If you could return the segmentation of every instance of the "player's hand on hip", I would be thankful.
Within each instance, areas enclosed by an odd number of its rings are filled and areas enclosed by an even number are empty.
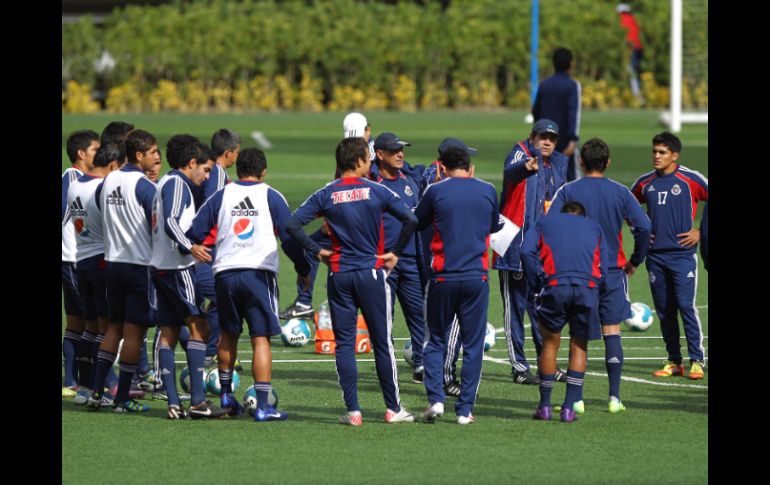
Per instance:
[[[319,261],[324,263],[328,265],[330,262],[330,258],[333,254],[332,251],[325,249],[321,249],[317,255],[316,256],[316,257]]]
[[[377,259],[382,260],[384,268],[388,271],[392,270],[397,264],[399,258],[393,252],[389,252],[382,255],[376,255]]]
[[[624,267],[624,272],[625,272],[627,276],[632,276],[635,272],[637,267],[633,265],[629,260]]]
[[[212,258],[210,254],[211,249],[205,246],[197,244],[194,244],[191,249],[191,253],[196,261],[203,262],[207,263],[212,261]]]
[[[698,228],[694,228],[687,232],[676,235],[679,239],[680,246],[689,247],[695,246],[699,242],[700,238],[700,232]]]

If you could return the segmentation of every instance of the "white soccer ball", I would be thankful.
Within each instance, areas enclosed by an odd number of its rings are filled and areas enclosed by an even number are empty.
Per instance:
[[[411,366],[414,367],[413,355],[413,351],[411,342],[411,338],[405,342],[403,353],[404,360]]]
[[[287,321],[281,328],[282,332],[281,337],[284,345],[294,347],[300,347],[306,345],[311,338],[312,335],[310,326],[306,320],[294,318]]]
[[[249,414],[253,416],[256,410],[257,406],[256,392],[253,386],[249,386],[249,387],[243,397],[243,405],[246,410]],[[278,405],[278,395],[273,387],[268,397],[268,405],[273,407],[277,409]]]
[[[653,313],[649,306],[644,303],[638,302],[631,303],[632,316],[624,321],[628,329],[632,331],[646,331],[652,324],[654,320]]]
[[[184,367],[180,374],[179,379],[180,384],[183,391],[187,393],[191,392],[190,381],[190,373],[188,367]],[[204,390],[206,389],[206,384],[208,376],[208,372],[204,369],[202,377]]]
[[[492,348],[495,344],[496,340],[495,328],[489,323],[487,323],[485,336],[484,343],[484,350],[485,352]]]
[[[205,380],[206,384],[206,389],[208,393],[215,395],[221,395],[221,385],[219,377],[219,372],[217,367],[209,372]],[[240,381],[240,377],[237,371],[233,369],[233,375],[231,385],[233,392],[237,391]]]

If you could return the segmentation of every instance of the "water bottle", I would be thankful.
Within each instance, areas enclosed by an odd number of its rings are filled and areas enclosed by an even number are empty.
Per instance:
[[[324,301],[320,306],[318,312],[318,329],[332,329],[332,324],[330,312],[328,302]]]

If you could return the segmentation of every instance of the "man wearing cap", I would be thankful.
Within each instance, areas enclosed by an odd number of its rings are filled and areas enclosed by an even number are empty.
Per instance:
[[[535,122],[544,119],[553,120],[561,129],[561,134],[556,144],[555,150],[566,155],[569,159],[567,181],[572,181],[579,177],[576,152],[580,124],[581,104],[581,84],[570,76],[574,54],[568,49],[561,47],[555,49],[552,58],[555,74],[539,83],[532,111]]]
[[[420,268],[422,248],[420,239],[414,234],[402,252],[397,265],[389,274],[387,281],[391,289],[390,295],[391,299],[390,309],[391,317],[395,310],[394,304],[397,295],[401,305],[410,335],[413,352],[413,383],[424,383],[424,372],[422,355],[425,336],[425,325],[423,313],[424,296]],[[374,141],[374,145],[379,174],[375,180],[394,192],[402,199],[409,209],[414,209],[419,201],[419,190],[416,184],[401,171],[404,165],[404,147],[412,144],[400,139],[395,133],[383,132]],[[389,213],[384,213],[383,224],[385,239],[385,251],[389,252],[394,245],[403,225],[398,219]]]
[[[459,357],[460,343],[459,325],[455,315],[449,329],[444,365],[443,381],[445,395],[459,397],[461,389],[460,384],[456,376],[456,363]],[[450,148],[455,147],[465,150],[469,156],[474,156],[478,153],[477,149],[469,147],[461,140],[453,137],[446,137],[438,146],[439,159],[431,163],[423,172],[421,194],[431,184],[446,178],[445,170],[440,160],[442,154]],[[423,251],[423,266],[426,270],[422,276],[424,288],[427,284],[428,280],[427,270],[431,265],[432,256],[429,250],[434,234],[434,229],[429,224],[420,233]]]
[[[528,310],[537,357],[541,354],[542,340],[536,322],[533,294],[528,287],[527,281],[524,277],[520,251],[524,233],[544,215],[554,194],[566,181],[568,158],[555,150],[559,135],[558,125],[550,119],[540,119],[534,125],[528,139],[518,142],[504,161],[504,184],[500,202],[500,213],[522,229],[513,240],[505,254],[494,253],[493,267],[499,270],[500,289],[504,305],[504,325],[514,383],[538,385],[540,380],[528,370],[530,366],[524,354],[524,308]],[[557,371],[557,380],[564,382],[566,377],[562,371]]]
[[[297,297],[293,304],[279,314],[281,319],[304,318],[313,316],[312,300],[314,284],[319,265],[319,261],[312,255],[306,252],[306,259],[311,269],[309,274],[310,280],[309,286],[305,286],[305,280],[297,278]],[[347,114],[343,120],[343,138],[362,138],[367,142],[370,155],[370,161],[374,162],[374,143],[371,139],[371,127],[364,115],[357,112],[352,112]],[[324,225],[309,236],[318,246],[331,251],[332,243]],[[335,172],[335,179],[340,177],[339,167]],[[369,177],[373,179],[377,176],[370,173]]]

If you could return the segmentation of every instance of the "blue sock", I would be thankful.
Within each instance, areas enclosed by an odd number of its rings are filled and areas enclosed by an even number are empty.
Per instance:
[[[548,406],[549,408],[551,405],[551,396],[553,388],[555,381],[556,374],[545,374],[539,373],[540,381],[539,389],[540,391],[540,401],[538,407],[540,408]]]
[[[190,339],[187,344],[186,354],[187,356],[188,368],[190,371],[191,405],[196,406],[205,400],[205,390],[203,384],[203,373],[205,369],[205,360],[206,344],[199,340]]]
[[[105,380],[108,373],[111,370],[114,363],[117,358],[117,355],[103,350],[98,350],[97,353],[96,364],[94,372],[94,377],[92,383],[93,389],[91,390],[101,392],[105,386]]]
[[[174,352],[171,346],[160,344],[158,350],[158,358],[160,366],[160,370],[165,389],[168,397],[168,405],[174,405],[181,406],[181,404],[176,386]],[[191,384],[194,382],[191,374]]]
[[[614,396],[620,399],[620,385],[624,356],[622,347],[620,334],[604,335],[603,337],[605,344],[605,361],[609,379],[609,395]]]
[[[77,373],[76,366],[76,357],[77,351],[81,338],[81,333],[69,330],[65,330],[62,347],[62,350],[64,358],[64,369],[65,373],[64,384],[67,387],[72,387],[77,384],[76,377]]]
[[[257,409],[265,411],[268,407],[268,400],[271,389],[271,382],[255,382],[254,387],[256,395],[257,403]]]
[[[137,369],[137,363],[128,363],[120,362],[119,365],[118,391],[115,397],[116,403],[123,403],[129,400],[129,395],[132,379]]]
[[[77,351],[78,365],[79,385],[90,389],[92,388],[93,370],[93,365],[94,363],[92,355],[93,354],[92,350],[95,343],[96,335],[86,330],[82,335]]]
[[[149,360],[148,358],[146,345],[147,341],[146,336],[142,344],[139,355],[139,361],[137,371],[137,377],[141,379],[141,377],[147,374],[150,370]]]
[[[233,371],[232,369],[224,371],[220,368],[219,371],[219,375],[221,390],[221,394],[232,393],[232,381]]]
[[[572,409],[575,402],[582,400],[582,391],[585,372],[578,372],[568,368],[567,375],[567,386],[565,400],[562,408]]]

